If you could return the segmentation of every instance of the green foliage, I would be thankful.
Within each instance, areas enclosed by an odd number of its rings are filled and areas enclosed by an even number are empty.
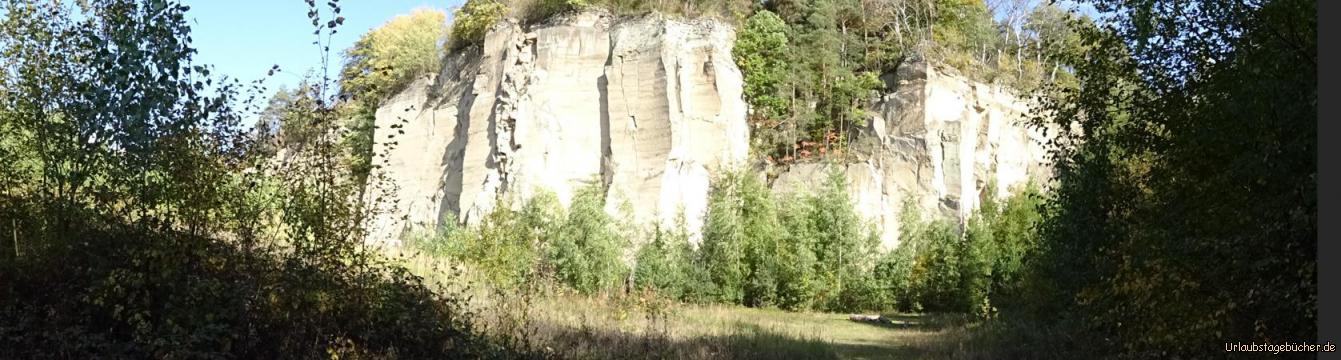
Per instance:
[[[674,228],[668,230],[657,226],[651,233],[651,241],[645,244],[638,250],[633,278],[635,286],[640,289],[651,289],[664,296],[683,301],[701,301],[707,285],[703,283],[707,275],[698,264],[695,258],[696,254],[689,241],[689,235],[684,228],[684,216],[680,215]]]
[[[778,219],[787,233],[778,247],[778,255],[774,258],[776,262],[774,266],[778,279],[776,301],[779,307],[790,310],[803,310],[813,308],[816,303],[816,295],[824,284],[824,280],[817,276],[818,261],[815,252],[817,234],[812,233],[810,227],[795,227],[795,224],[803,224],[809,205],[799,195],[791,194],[778,198]]]
[[[1034,64],[1039,72],[1036,84],[1053,84],[1064,88],[1077,86],[1070,71],[1062,70],[1062,67],[1071,65],[1064,62],[1068,54],[1078,54],[1086,51],[1080,30],[1095,27],[1091,19],[1064,11],[1051,3],[1039,6],[1029,14],[1023,27],[1023,31],[1031,33],[1036,40],[1034,51],[1038,59]],[[1027,86],[1023,84],[1016,84],[1019,89],[1035,89],[1041,86]],[[1047,66],[1050,61],[1051,66]]]
[[[959,225],[943,219],[922,219],[913,203],[906,204],[900,215],[900,246],[881,257],[874,271],[874,287],[886,290],[875,297],[890,301],[895,308],[904,311],[926,311],[971,313],[981,317],[996,316],[998,302],[1018,299],[1023,258],[1036,253],[1036,227],[1041,218],[1038,208],[1040,196],[1035,186],[1027,184],[1019,192],[1008,198],[1003,206],[995,203],[993,185],[985,188],[982,203],[962,230]]]
[[[553,239],[547,252],[547,260],[559,280],[581,292],[588,294],[612,290],[621,285],[630,271],[620,258],[628,242],[627,238],[621,236],[614,228],[614,222],[605,211],[605,190],[599,183],[580,188],[575,195],[567,216]]]
[[[454,12],[450,36],[450,44],[452,49],[458,49],[483,42],[485,34],[509,12],[507,6],[497,0],[467,0],[462,6]]]
[[[355,182],[364,183],[372,169],[372,161],[376,112],[383,102],[402,90],[419,76],[439,71],[444,53],[444,45],[448,32],[445,12],[421,8],[406,15],[400,15],[363,35],[346,53],[346,62],[341,72],[339,85],[345,101],[341,109],[346,133],[342,143],[349,153],[347,165],[355,176]]]
[[[846,179],[841,171],[835,169],[830,172],[817,192],[803,197],[799,216],[793,222],[785,224],[791,229],[797,229],[800,235],[812,239],[811,248],[816,258],[815,275],[819,280],[814,296],[818,306],[827,310],[837,310],[850,306],[856,295],[847,293],[850,285],[860,283],[865,272],[870,270],[878,241],[877,237],[868,236],[865,225],[855,210],[846,187]]]
[[[738,303],[744,298],[742,289],[748,270],[744,261],[745,253],[745,241],[740,210],[739,197],[737,190],[739,173],[728,173],[712,184],[703,232],[703,239],[700,250],[704,259],[704,265],[710,275],[714,289],[713,297],[717,302]]]
[[[705,266],[711,275],[717,301],[736,303],[758,307],[775,306],[796,310],[814,308],[830,310],[876,307],[877,287],[867,273],[873,265],[878,237],[864,230],[863,223],[854,211],[841,173],[833,173],[824,183],[819,192],[776,198],[756,175],[729,172],[713,184],[705,226],[702,253]]]
[[[454,219],[444,219],[444,226],[432,235],[415,239],[411,245],[430,253],[455,258],[468,264],[494,286],[505,288],[515,288],[551,275],[565,285],[586,294],[610,291],[623,284],[630,271],[621,258],[629,243],[627,237],[616,230],[614,222],[604,211],[604,192],[599,183],[581,188],[565,212],[554,193],[542,192],[530,198],[516,211],[510,200],[502,201],[474,227],[458,228]],[[678,266],[684,254],[656,253],[657,258],[649,260],[647,266]],[[667,249],[677,249],[673,239],[683,234],[657,231],[656,235],[660,244]],[[650,280],[652,286],[684,290],[675,280]]]
[[[984,0],[936,0],[932,6],[936,15],[932,29],[933,39],[943,48],[967,52],[971,52],[986,47],[994,47],[995,31],[991,16]]]
[[[1039,256],[1029,260],[1027,311],[1040,316],[1070,318],[1109,343],[1095,344],[1111,352],[1134,356],[1190,357],[1229,338],[1260,342],[1312,337],[1316,330],[1316,84],[1316,26],[1314,1],[1280,0],[1247,5],[1197,0],[1170,9],[1161,3],[1095,1],[1096,8],[1111,16],[1105,28],[1075,28],[1084,48],[1104,50],[1057,54],[1073,67],[1078,86],[1051,89],[1040,105],[1038,122],[1062,129],[1053,152],[1058,182],[1046,203]],[[1144,321],[1130,321],[1130,314],[1143,314]]]
[[[252,133],[239,125],[240,111],[232,107],[242,85],[209,76],[210,67],[195,65],[185,6],[175,1],[94,0],[69,3],[9,1],[0,4],[0,67],[0,153],[22,158],[2,161],[1,231],[13,241],[0,252],[0,345],[8,356],[26,358],[274,358],[324,355],[365,358],[504,357],[516,354],[479,334],[463,304],[449,293],[441,293],[364,246],[362,203],[353,196],[363,184],[351,184],[338,165],[338,148],[331,128],[336,123],[327,79],[314,80],[287,99],[278,99],[269,113],[310,145],[293,150],[281,167],[254,140]],[[313,3],[309,13],[316,36],[329,37],[344,18],[322,21],[322,14],[339,14],[338,0],[319,10]]]
[[[413,245],[423,250],[464,260],[493,285],[504,288],[516,288],[531,280],[540,269],[538,264],[544,255],[541,251],[557,235],[564,220],[564,210],[553,193],[543,192],[527,200],[519,210],[514,210],[509,200],[501,202],[483,218],[478,226],[472,229],[457,229],[455,219],[444,219],[444,228],[438,230],[434,236],[419,240]]]
[[[535,0],[526,7],[524,17],[530,22],[538,22],[556,15],[568,13],[579,10],[591,6],[588,0]]]
[[[962,312],[970,310],[970,299],[965,297],[960,286],[963,272],[967,267],[963,265],[965,247],[958,226],[946,220],[933,220],[919,232],[909,234],[908,242],[916,247],[912,271],[910,275],[914,298],[904,302],[920,310],[947,312]]]
[[[787,63],[789,53],[787,33],[787,25],[775,14],[763,9],[751,16],[741,30],[733,48],[733,57],[744,75],[744,93],[752,108],[755,127],[767,126],[769,120],[777,119],[787,113],[789,105],[783,92],[783,86],[789,75]],[[774,141],[768,141],[756,136],[755,141],[763,141],[771,146]]]

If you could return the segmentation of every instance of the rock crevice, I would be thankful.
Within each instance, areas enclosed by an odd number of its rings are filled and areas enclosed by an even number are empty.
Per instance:
[[[379,132],[374,152],[385,162],[385,175],[394,193],[379,189],[370,193],[395,199],[375,221],[371,241],[393,240],[408,228],[433,226],[446,217],[474,225],[507,195],[522,200],[543,191],[553,192],[566,207],[578,188],[598,181],[607,188],[607,211],[644,223],[659,221],[669,224],[682,210],[691,228],[698,229],[705,206],[710,172],[745,162],[749,136],[745,122],[745,104],[740,94],[743,79],[729,56],[735,32],[728,26],[711,20],[677,21],[654,15],[616,21],[602,14],[586,13],[526,31],[514,22],[500,23],[488,33],[479,48],[449,57],[440,77],[416,83],[380,108],[377,118]],[[404,122],[405,135],[388,138],[379,131],[396,122]],[[423,105],[424,112],[403,111],[410,104]]]
[[[437,226],[445,218],[475,225],[507,196],[524,201],[542,191],[552,192],[567,207],[578,188],[599,182],[606,190],[607,210],[623,223],[672,225],[682,213],[693,241],[699,238],[712,175],[725,168],[744,166],[748,156],[747,106],[743,98],[743,78],[730,53],[736,36],[731,26],[712,20],[676,20],[657,15],[616,19],[597,13],[583,13],[526,30],[515,22],[501,22],[488,33],[480,46],[448,56],[440,76],[423,78],[379,108],[374,153],[388,184],[368,191],[371,196],[392,199],[374,220],[370,241],[394,241],[406,229]],[[1028,105],[1008,91],[983,85],[916,62],[882,78],[891,90],[870,104],[876,115],[854,148],[857,161],[838,165],[796,164],[783,171],[771,185],[775,191],[809,191],[826,178],[822,170],[830,166],[842,167],[857,211],[881,231],[886,249],[897,243],[898,217],[905,201],[913,203],[926,215],[965,219],[974,209],[988,181],[997,182],[996,197],[1003,197],[1025,180],[1046,178],[1042,135],[1021,124]]]

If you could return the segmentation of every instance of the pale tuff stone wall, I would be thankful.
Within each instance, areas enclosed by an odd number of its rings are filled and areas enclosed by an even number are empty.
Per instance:
[[[730,26],[711,20],[675,20],[657,15],[617,20],[595,13],[584,13],[524,31],[516,22],[501,23],[488,33],[481,47],[452,54],[438,76],[429,76],[413,84],[378,110],[374,163],[380,163],[395,193],[368,192],[395,200],[375,220],[370,241],[393,241],[407,228],[435,226],[446,215],[474,224],[495,207],[501,194],[526,200],[543,189],[555,193],[566,207],[579,187],[597,181],[608,183],[607,210],[623,224],[671,223],[683,210],[693,240],[698,240],[711,177],[723,168],[746,165],[749,140],[742,76],[730,53],[736,35]],[[881,231],[886,249],[897,244],[899,211],[906,198],[916,202],[924,213],[963,218],[973,209],[989,178],[997,180],[999,198],[1027,179],[1047,177],[1041,134],[1021,124],[1029,106],[1008,92],[941,72],[925,64],[909,64],[885,78],[891,90],[872,103],[876,115],[856,149],[859,161],[843,165],[857,210]],[[806,191],[824,179],[822,164],[797,164],[784,171],[772,184],[775,191]]]
[[[555,193],[566,206],[578,188],[596,180],[610,184],[607,198],[611,214],[627,203],[633,223],[660,221],[670,224],[682,209],[692,230],[701,227],[710,177],[717,169],[744,164],[749,149],[742,76],[730,56],[735,30],[716,21],[677,21],[655,15],[615,22],[599,14],[586,13],[525,32],[515,23],[501,24],[488,33],[481,48],[451,56],[439,77],[419,81],[378,109],[375,162],[386,159],[385,174],[397,191],[389,196],[397,201],[375,220],[372,241],[392,240],[407,227],[434,225],[447,214],[456,214],[467,223],[475,223],[495,206],[500,193],[527,199],[543,189]]]
[[[940,71],[925,63],[911,63],[902,65],[897,73],[885,77],[887,87],[892,91],[880,97],[873,106],[877,114],[862,135],[869,138],[856,142],[854,150],[859,161],[841,165],[857,211],[881,230],[882,247],[887,250],[897,246],[899,217],[906,201],[912,201],[924,217],[944,217],[964,221],[978,205],[982,196],[1006,197],[1032,178],[1041,184],[1051,176],[1047,163],[1044,133],[1026,126],[1029,104],[1005,89],[974,82],[963,77]],[[816,187],[831,164],[802,164],[790,167],[773,182],[774,191],[804,191]],[[982,194],[991,179],[996,181],[996,194]]]

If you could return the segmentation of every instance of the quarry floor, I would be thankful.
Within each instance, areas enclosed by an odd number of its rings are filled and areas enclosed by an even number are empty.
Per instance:
[[[575,294],[551,287],[503,291],[485,288],[465,270],[443,259],[418,255],[401,256],[411,271],[453,293],[466,295],[479,323],[492,335],[504,334],[531,346],[547,349],[558,358],[596,359],[932,359],[965,357],[965,349],[959,344],[971,326],[961,315],[919,314],[882,314],[888,322],[865,322],[849,320],[850,314],[798,312],[727,305],[694,305],[662,300],[650,294],[596,297]]]

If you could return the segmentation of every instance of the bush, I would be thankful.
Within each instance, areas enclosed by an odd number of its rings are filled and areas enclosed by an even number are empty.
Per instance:
[[[629,241],[614,230],[614,222],[605,211],[605,190],[600,184],[593,184],[580,189],[575,196],[566,218],[555,234],[546,253],[548,262],[558,279],[582,293],[589,294],[610,290],[621,285],[629,271],[620,258]]]
[[[702,283],[706,275],[695,259],[696,253],[689,242],[689,237],[683,224],[683,215],[680,215],[675,228],[667,229],[657,226],[651,232],[651,241],[645,244],[638,250],[633,280],[636,287],[640,289],[651,289],[662,295],[678,300],[691,302],[700,301],[706,284]]]
[[[494,286],[513,288],[523,285],[541,271],[539,267],[545,246],[557,235],[565,214],[555,195],[548,192],[541,192],[524,203],[520,210],[514,210],[510,199],[500,202],[474,229],[458,229],[454,219],[444,220],[445,226],[432,236],[414,241],[410,244],[431,254],[442,254],[462,261],[469,264]]]
[[[275,253],[245,250],[223,242],[171,232],[144,231],[115,224],[76,223],[70,241],[53,244],[42,252],[29,252],[19,261],[0,261],[0,344],[9,356],[21,358],[272,358],[311,357],[332,352],[362,358],[508,357],[509,352],[477,333],[473,317],[458,299],[438,292],[396,265],[382,264],[333,271]]]
[[[550,274],[566,285],[587,295],[619,287],[630,271],[620,258],[629,243],[627,237],[614,229],[614,221],[604,211],[604,192],[600,184],[580,188],[567,212],[562,208],[556,196],[550,192],[541,192],[526,201],[519,210],[515,210],[509,199],[501,202],[474,228],[456,228],[455,221],[445,221],[446,225],[434,235],[414,240],[411,245],[432,254],[441,254],[467,263],[495,286],[511,289]],[[673,288],[680,280],[666,280],[655,285]],[[662,233],[663,237],[680,236]],[[659,260],[650,260],[649,267]],[[667,239],[665,247],[672,247]]]
[[[760,307],[776,306],[793,310],[816,308],[835,311],[857,308],[879,308],[879,287],[868,273],[874,265],[875,247],[879,240],[874,232],[865,232],[863,222],[855,212],[845,187],[846,181],[841,173],[832,173],[818,193],[775,197],[755,175],[739,172],[728,172],[713,184],[705,227],[702,254],[706,268],[711,275],[717,301]]]
[[[507,6],[496,0],[467,0],[463,6],[454,12],[453,23],[450,34],[450,48],[459,49],[472,45],[481,43],[488,31],[508,13]]]
[[[931,311],[972,313],[982,317],[990,317],[996,313],[995,300],[1012,295],[1020,285],[1023,259],[1035,251],[1036,237],[1035,227],[1041,218],[1036,206],[1039,200],[1036,186],[1028,183],[1021,192],[1008,198],[1003,209],[989,195],[995,192],[991,184],[984,191],[984,200],[963,229],[950,221],[938,219],[928,221],[920,218],[914,204],[906,204],[901,217],[902,240],[899,247],[882,257],[876,267],[877,285],[887,290],[885,295],[897,309],[905,311]]]

